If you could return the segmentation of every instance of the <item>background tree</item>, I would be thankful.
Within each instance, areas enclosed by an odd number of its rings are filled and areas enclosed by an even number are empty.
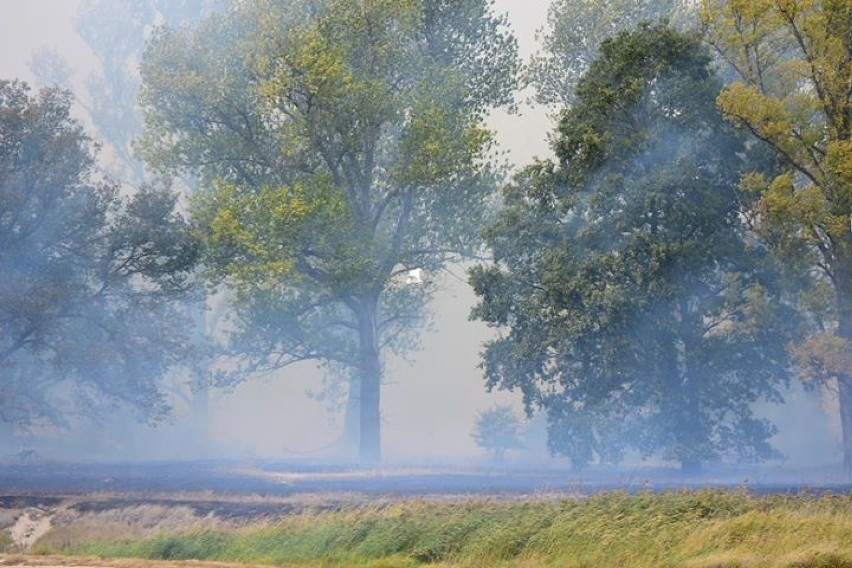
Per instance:
[[[852,264],[852,66],[852,4],[849,0],[735,1],[703,1],[702,17],[711,43],[738,74],[739,81],[725,88],[717,101],[726,116],[774,151],[784,168],[775,176],[754,173],[743,178],[743,185],[758,195],[753,212],[756,227],[785,265],[812,323],[810,334],[795,349],[803,374],[835,386],[839,396],[843,441],[843,459],[846,470],[852,474]]]
[[[697,11],[690,0],[554,0],[548,9],[547,29],[538,31],[537,38],[543,47],[531,60],[528,72],[529,79],[536,90],[536,101],[559,109],[574,102],[574,91],[580,78],[597,57],[600,44],[606,39],[622,31],[634,29],[643,21],[656,21],[663,18],[682,29],[697,23]]]
[[[501,464],[505,462],[506,453],[511,450],[522,448],[521,432],[522,422],[509,405],[500,405],[481,412],[477,416],[472,434],[477,445],[485,451],[490,453],[494,463]]]
[[[139,66],[147,39],[159,25],[179,26],[188,24],[225,7],[221,0],[82,0],[76,20],[76,31],[98,61],[98,67],[86,76],[83,89],[75,94],[75,99],[93,125],[97,140],[102,149],[98,166],[128,191],[150,184],[163,184],[146,169],[143,161],[136,156],[133,145],[142,132],[143,122],[139,98],[140,85]],[[195,447],[203,452],[208,442],[212,339],[221,309],[217,302],[200,294],[191,298],[194,323],[193,353],[208,355],[195,357],[190,370],[191,378],[179,377],[167,388],[174,401],[183,403],[189,411],[187,420],[195,438]],[[42,85],[72,89],[74,70],[68,62],[52,48],[43,47],[33,54],[30,67]],[[178,180],[165,180],[175,186],[191,193],[197,182],[190,176],[183,176]]]
[[[307,359],[338,366],[355,379],[360,410],[359,457],[368,462],[380,459],[380,390],[385,352],[410,348],[432,287],[404,285],[405,274],[416,268],[432,272],[477,245],[477,234],[496,175],[486,159],[491,137],[482,125],[487,109],[511,102],[517,68],[516,45],[502,18],[494,16],[485,0],[443,1],[337,0],[322,2],[291,0],[246,2],[226,16],[213,17],[190,29],[160,30],[146,53],[142,69],[147,126],[144,148],[150,163],[167,171],[190,170],[199,174],[203,187],[195,205],[196,222],[205,242],[209,276],[232,287],[235,301],[231,352],[243,359],[238,381],[252,371],[271,371]]]
[[[142,162],[135,156],[132,146],[134,140],[141,135],[143,122],[139,99],[140,83],[138,69],[147,39],[158,25],[180,26],[195,21],[225,5],[221,0],[82,0],[76,20],[76,31],[98,61],[98,68],[86,76],[82,92],[75,95],[76,100],[82,107],[95,128],[98,140],[105,147],[104,166],[113,178],[136,187],[152,182]],[[51,47],[42,47],[34,52],[29,66],[42,86],[56,86],[71,90],[75,68]]]
[[[83,403],[88,414],[102,401],[119,402],[136,409],[143,418],[161,420],[169,409],[160,387],[162,376],[185,355],[184,315],[168,298],[188,292],[186,277],[194,261],[196,248],[182,219],[174,213],[175,196],[149,189],[130,199],[122,198],[115,187],[93,181],[93,160],[90,141],[69,114],[70,94],[50,88],[33,95],[24,83],[0,81],[0,322],[0,420],[24,426],[40,420],[60,424],[77,409],[72,402]]]
[[[601,53],[578,84],[576,104],[562,114],[554,145],[559,163],[539,162],[522,171],[504,192],[505,209],[486,235],[494,256],[494,264],[473,268],[470,278],[480,301],[472,316],[508,332],[485,346],[484,363],[489,388],[521,389],[528,408],[540,406],[548,411],[550,449],[581,465],[594,459],[616,461],[629,446],[648,454],[660,450],[687,471],[697,471],[702,461],[729,452],[754,460],[774,455],[767,442],[774,428],[754,416],[750,405],[760,399],[779,400],[775,387],[784,376],[784,327],[770,301],[777,286],[761,262],[760,250],[748,241],[736,186],[746,152],[713,103],[721,85],[712,72],[709,53],[694,36],[647,24],[632,33],[623,32],[602,44]]]

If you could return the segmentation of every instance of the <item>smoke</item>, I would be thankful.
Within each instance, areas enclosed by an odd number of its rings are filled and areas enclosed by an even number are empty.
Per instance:
[[[426,275],[438,281],[433,329],[422,336],[422,349],[407,360],[395,357],[388,361],[383,408],[385,454],[390,461],[477,460],[483,458],[470,435],[477,412],[505,402],[519,407],[518,396],[510,393],[485,393],[479,365],[481,345],[494,334],[483,324],[466,319],[475,299],[464,279],[464,267],[453,267],[452,272]],[[214,392],[210,403],[209,434],[217,455],[323,459],[330,451],[343,428],[343,414],[330,411],[322,401],[306,396],[306,392],[322,389],[323,370],[306,363],[259,382],[247,383],[230,393]],[[34,79],[29,67],[34,52],[43,45],[62,55],[71,65],[70,85],[78,95],[86,92],[85,78],[100,64],[74,30],[79,5],[78,1],[33,0],[6,5],[0,25],[0,78]],[[112,416],[99,423],[79,421],[73,431],[45,430],[40,442],[44,452],[65,458],[184,458],[193,456],[186,451],[191,427],[185,420],[191,409],[178,395],[171,402],[176,411],[174,424],[152,428],[130,425],[124,416]],[[824,434],[828,423],[814,395],[793,387],[787,394],[787,407],[767,407],[761,412],[779,425],[775,443],[793,461],[833,461],[837,450],[834,436]],[[508,151],[511,164],[528,164],[534,156],[550,156],[547,134],[551,127],[546,110],[529,103],[530,91],[518,94],[519,113],[495,112],[488,123],[496,132],[501,148]],[[497,0],[496,11],[506,12],[519,39],[521,55],[526,58],[536,51],[535,31],[545,25],[549,2],[543,1]],[[180,386],[190,381],[186,376],[173,378]],[[82,108],[78,116],[92,128]],[[827,440],[824,444],[808,443],[813,439]],[[37,444],[31,437],[25,444]]]

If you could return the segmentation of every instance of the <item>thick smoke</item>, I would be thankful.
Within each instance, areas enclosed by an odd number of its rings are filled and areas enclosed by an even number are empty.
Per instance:
[[[26,447],[63,459],[187,458],[212,449],[212,455],[257,456],[286,459],[327,460],[345,425],[341,396],[334,405],[320,397],[308,398],[306,392],[321,392],[326,370],[305,363],[266,380],[241,386],[233,392],[215,391],[196,397],[201,391],[190,368],[177,369],[160,388],[165,403],[175,411],[166,423],[152,428],[128,420],[126,413],[114,414],[105,408],[96,422],[78,411],[66,413],[72,429],[41,425],[21,437],[21,432],[6,432],[0,456]],[[27,67],[28,60],[42,79],[74,89],[78,117],[103,145],[100,167],[118,181],[138,188],[148,175],[132,155],[131,140],[142,128],[133,90],[139,79],[135,71],[151,23],[127,31],[122,50],[113,50],[114,61],[103,59],[110,49],[105,31],[120,23],[107,19],[93,27],[95,10],[100,18],[114,18],[126,11],[102,8],[109,2],[86,2],[83,11],[73,2],[33,1],[16,5],[0,26],[2,78],[27,77],[35,83]],[[485,457],[470,436],[477,412],[499,403],[519,404],[517,395],[484,392],[479,365],[480,346],[493,332],[480,323],[467,321],[467,313],[474,299],[466,284],[457,277],[464,274],[464,267],[450,267],[454,274],[429,274],[437,289],[432,330],[422,337],[422,350],[407,358],[393,357],[388,360],[383,416],[387,454],[390,461],[425,462],[431,459],[481,462]],[[816,396],[794,387],[783,393],[787,405],[761,407],[760,413],[780,426],[773,443],[795,464],[803,461],[830,462],[837,456],[836,435],[824,435],[829,422]],[[510,150],[512,164],[524,165],[535,155],[548,155],[546,113],[537,107],[521,104],[520,114],[494,113],[490,120],[503,147]],[[506,0],[496,3],[497,12],[507,11],[525,57],[537,50],[533,31],[545,24],[547,1],[528,4]],[[205,10],[196,2],[153,2],[160,12],[150,19],[154,23],[189,21]],[[528,446],[537,452],[514,452],[519,463],[544,458],[542,419],[539,415],[530,429],[540,433]],[[194,412],[207,413],[210,422],[200,427],[211,440],[211,448],[197,447],[199,425],[192,422]],[[73,388],[51,386],[49,394],[60,404],[68,404]],[[226,326],[215,312],[207,312],[208,325]],[[76,391],[89,406],[97,400],[97,395]],[[49,50],[34,58],[34,50],[46,44]],[[93,19],[82,27],[79,21],[89,14]],[[812,425],[817,434],[804,430],[802,424]],[[138,325],[149,323],[140,311]],[[824,440],[818,449],[809,439]],[[100,44],[101,56],[93,55],[93,49]],[[518,95],[522,104],[532,93]],[[52,59],[58,53],[66,62]]]

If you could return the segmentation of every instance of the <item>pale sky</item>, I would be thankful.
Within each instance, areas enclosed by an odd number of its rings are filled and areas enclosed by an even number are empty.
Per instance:
[[[479,455],[470,435],[476,413],[498,403],[517,402],[517,398],[503,393],[486,394],[478,363],[482,341],[490,335],[483,325],[466,320],[474,299],[466,284],[464,270],[456,267],[455,276],[445,276],[446,287],[436,300],[434,330],[423,335],[423,350],[411,356],[411,363],[390,360],[383,394],[384,450],[389,459],[411,460],[423,457],[448,458]],[[235,452],[270,457],[294,457],[283,448],[309,452],[336,438],[342,421],[334,421],[319,402],[306,398],[305,390],[316,387],[316,372],[308,367],[275,379],[250,383],[213,402],[213,439]],[[0,78],[33,79],[26,65],[34,49],[44,46],[53,47],[78,70],[73,80],[78,90],[95,61],[73,29],[79,0],[0,0],[3,16],[0,20]],[[502,146],[509,150],[512,162],[522,165],[534,156],[549,153],[544,137],[549,127],[543,111],[522,106],[518,115],[497,112],[490,121]],[[534,32],[545,23],[548,0],[496,0],[497,11],[508,12],[525,58],[535,51]]]

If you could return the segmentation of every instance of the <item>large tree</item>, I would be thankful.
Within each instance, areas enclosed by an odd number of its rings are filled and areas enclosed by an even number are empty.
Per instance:
[[[138,69],[147,40],[158,24],[176,26],[186,25],[225,7],[223,0],[82,0],[76,19],[77,33],[93,54],[97,63],[86,76],[83,89],[74,93],[76,103],[94,127],[94,134],[101,148],[98,166],[115,181],[122,184],[129,190],[158,182],[133,150],[133,142],[142,133],[143,121],[139,102],[140,80]],[[215,301],[200,294],[190,298],[195,322],[193,334],[193,353],[204,355],[193,358],[189,379],[178,375],[168,390],[174,399],[183,403],[189,411],[186,418],[194,432],[198,451],[205,451],[209,434],[209,407],[211,372],[211,341],[221,311]],[[71,89],[75,69],[54,48],[42,47],[32,55],[30,67],[41,84]],[[190,176],[173,181],[173,185],[191,193],[196,181]]]
[[[628,447],[647,454],[658,451],[690,472],[699,469],[701,461],[732,452],[751,459],[773,455],[767,441],[774,429],[752,413],[751,404],[760,399],[779,400],[776,387],[784,372],[784,325],[769,299],[777,290],[760,252],[747,240],[737,183],[746,151],[713,103],[721,85],[714,75],[708,50],[695,38],[662,26],[643,25],[634,32],[623,32],[601,44],[600,53],[578,84],[575,104],[562,115],[554,142],[558,163],[540,162],[522,171],[504,191],[505,209],[487,234],[495,261],[471,270],[471,281],[480,300],[472,315],[506,332],[486,345],[484,363],[489,388],[520,389],[528,406],[548,410],[550,448],[581,465],[591,460],[617,460]]]
[[[380,393],[385,352],[410,348],[433,285],[405,283],[414,269],[433,271],[477,246],[477,232],[494,185],[495,171],[489,164],[490,135],[482,126],[488,108],[511,103],[518,64],[514,39],[486,0],[325,0],[260,0],[241,4],[227,16],[215,17],[189,29],[161,29],[147,52],[142,69],[147,128],[144,146],[149,162],[168,171],[196,171],[203,183],[195,207],[196,221],[206,244],[206,265],[213,280],[226,283],[232,291],[234,318],[230,347],[242,362],[241,371],[270,371],[307,359],[329,364],[352,377],[359,407],[359,457],[371,463],[380,459]]]
[[[755,173],[744,177],[743,184],[759,196],[753,212],[757,228],[790,270],[793,281],[800,283],[800,297],[812,318],[811,334],[795,348],[803,372],[837,388],[843,436],[843,459],[845,468],[852,474],[852,226],[852,28],[852,0],[788,0],[729,1],[709,0],[703,2],[702,16],[711,43],[738,74],[738,81],[725,88],[718,100],[719,107],[734,122],[774,151],[784,168],[775,177]],[[814,300],[827,296],[820,291],[827,290],[828,303]]]
[[[96,181],[91,142],[70,115],[71,95],[52,88],[33,94],[24,83],[0,80],[0,285],[0,420],[25,426],[41,420],[62,424],[72,410],[92,414],[91,404],[101,401],[121,402],[134,408],[146,419],[162,418],[169,409],[160,386],[164,374],[184,355],[183,315],[177,305],[165,300],[189,291],[186,278],[197,253],[186,224],[174,211],[175,197],[163,191],[146,190],[132,198],[123,198],[115,187]],[[87,407],[74,406],[73,401],[84,402]]]

